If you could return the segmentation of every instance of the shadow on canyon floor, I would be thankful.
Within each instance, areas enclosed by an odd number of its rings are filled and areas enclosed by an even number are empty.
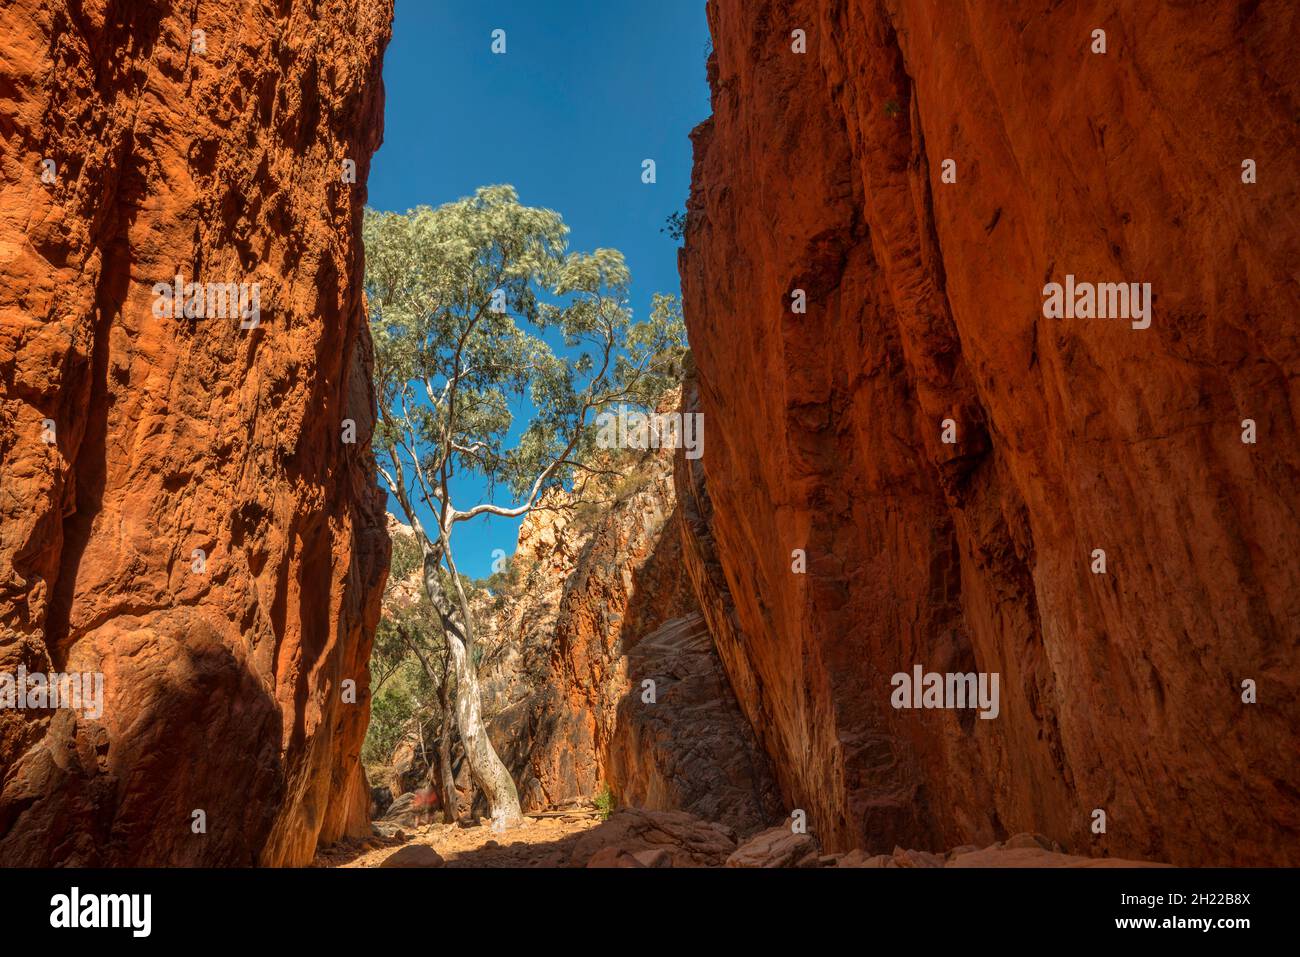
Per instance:
[[[316,867],[378,867],[402,849],[433,849],[448,867],[570,867],[578,840],[604,826],[595,811],[577,810],[572,812],[546,812],[527,816],[525,826],[500,834],[484,824],[438,824],[396,829],[400,836],[388,838],[380,836],[345,841],[317,852]],[[407,866],[445,866],[422,862],[430,860],[427,854]]]
[[[1020,833],[987,846],[965,845],[940,853],[895,848],[886,854],[859,850],[836,854],[823,853],[814,834],[793,834],[787,826],[773,827],[740,839],[731,828],[682,812],[623,808],[602,822],[595,811],[582,809],[544,813],[529,817],[526,824],[502,835],[485,826],[428,825],[393,838],[374,838],[321,851],[316,860],[317,867],[410,868],[763,868],[893,868],[912,869],[967,868],[1140,868],[1168,866],[1154,862],[1072,854],[1042,834]]]

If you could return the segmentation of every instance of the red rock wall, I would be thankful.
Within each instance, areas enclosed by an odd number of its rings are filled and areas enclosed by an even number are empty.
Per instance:
[[[106,707],[98,721],[62,712],[0,711],[0,861],[6,864],[303,864],[317,845],[358,827],[359,750],[368,715],[367,662],[389,548],[368,443],[373,414],[358,235],[366,174],[382,124],[381,60],[393,14],[390,0],[240,6],[215,2],[17,2],[6,5],[0,62],[0,669],[103,671]],[[233,320],[156,318],[152,286],[181,272],[187,280],[260,283],[261,325],[245,331]],[[342,419],[356,422],[356,444],[340,442]],[[343,159],[355,160],[357,186],[342,183]],[[192,810],[206,812],[207,834],[192,833]],[[207,553],[206,574],[190,571],[195,548]],[[356,705],[341,700],[346,679],[358,683]],[[58,166],[54,182],[40,180],[46,157]],[[53,419],[58,439],[42,441],[44,419]],[[206,52],[193,49],[193,30],[203,30]]]
[[[558,493],[523,521],[513,559],[520,580],[515,594],[485,604],[479,627],[486,654],[480,672],[493,741],[515,777],[526,811],[589,801],[608,786],[619,806],[690,811],[748,836],[781,816],[771,769],[737,703],[701,615],[682,554],[671,450],[631,453],[629,460],[613,466],[625,475],[615,488],[587,492],[586,503],[575,509]],[[653,681],[653,701],[646,693],[646,680]]]
[[[1300,596],[1297,286],[1297,7],[1288,3],[957,5],[936,0],[715,0],[708,5],[714,116],[695,132],[696,162],[681,276],[707,440],[703,470],[708,502],[687,538],[706,609],[734,687],[775,761],[788,804],[803,808],[827,848],[947,847],[1039,830],[1075,851],[1203,864],[1300,863],[1297,680]],[[1000,672],[1001,716],[892,709],[890,676],[919,664],[930,670]],[[1069,273],[1091,281],[1151,282],[1155,298],[1152,327],[1136,331],[1126,321],[1044,319],[1042,286]],[[1093,29],[1107,30],[1107,53],[1089,52]],[[807,290],[807,315],[791,313],[793,289]],[[941,443],[941,420],[956,420],[958,443]],[[1107,551],[1107,574],[1090,573],[1093,549]],[[791,573],[794,548],[807,549],[807,574]],[[1258,682],[1258,704],[1242,703],[1242,680]],[[1258,423],[1258,444],[1242,444],[1244,418]],[[1256,160],[1258,183],[1242,184],[1241,162]],[[1089,831],[1095,808],[1108,814],[1104,836]],[[956,183],[940,182],[943,159],[956,160]],[[807,54],[792,52],[792,30],[806,30]]]

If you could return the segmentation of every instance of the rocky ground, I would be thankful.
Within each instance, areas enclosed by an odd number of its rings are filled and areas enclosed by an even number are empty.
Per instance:
[[[891,853],[871,855],[857,849],[846,854],[823,854],[813,834],[795,834],[786,826],[768,829],[740,842],[732,829],[679,811],[619,810],[604,821],[596,810],[586,808],[530,815],[522,827],[496,834],[485,822],[469,827],[439,824],[406,829],[377,824],[372,838],[346,842],[318,853],[315,867],[655,867],[819,868],[1064,867],[1150,867],[1162,865],[1138,861],[1070,855],[1044,836],[1024,833],[984,848],[968,845],[941,854],[896,848]]]
[[[555,812],[527,816],[522,826],[500,835],[484,824],[468,827],[444,824],[428,824],[411,829],[375,827],[373,837],[341,843],[318,853],[314,866],[359,868],[384,867],[522,867],[568,866],[568,856],[562,853],[563,846],[602,823],[596,811],[578,810],[571,812]]]

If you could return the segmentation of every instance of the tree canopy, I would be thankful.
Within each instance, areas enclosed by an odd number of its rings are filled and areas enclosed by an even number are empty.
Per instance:
[[[451,542],[455,524],[486,513],[515,518],[536,507],[548,488],[570,484],[578,471],[589,471],[596,441],[593,417],[617,405],[648,406],[679,379],[686,340],[676,299],[655,295],[648,319],[635,321],[629,301],[630,274],[621,252],[609,248],[587,253],[568,251],[568,229],[555,211],[522,206],[512,186],[480,188],[473,196],[435,208],[419,207],[405,214],[365,212],[363,232],[379,420],[373,438],[380,473],[414,531],[420,550],[424,591],[440,625],[447,654],[438,686],[445,698],[449,667],[455,670],[455,720],[473,776],[503,828],[523,819],[517,789],[486,734],[478,682],[473,615]],[[474,503],[451,502],[452,478],[470,472],[486,480],[486,491]],[[514,407],[527,407],[528,421],[516,430]],[[433,672],[418,640],[410,639],[411,650]],[[507,505],[492,500],[499,484],[511,495]]]
[[[557,212],[522,206],[512,186],[481,187],[473,196],[437,208],[419,207],[406,214],[367,212],[363,228],[381,418],[375,441],[381,460],[392,467],[384,476],[400,499],[403,487],[434,511],[442,528],[484,513],[522,515],[550,485],[567,483],[592,450],[591,417],[616,404],[649,405],[678,377],[686,343],[676,298],[656,294],[648,318],[635,322],[629,302],[630,275],[622,254],[610,248],[584,253],[567,251],[568,229]],[[447,478],[466,469],[485,477],[490,489],[502,484],[514,498],[508,506],[486,501],[462,509],[444,499]],[[511,399],[526,398],[533,409],[531,419],[513,444],[508,443],[514,421]],[[564,349],[554,350],[544,334],[556,330]]]

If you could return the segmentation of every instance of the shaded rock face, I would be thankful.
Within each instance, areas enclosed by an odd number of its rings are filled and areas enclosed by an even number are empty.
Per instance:
[[[1296,762],[1300,540],[1294,535],[1300,455],[1297,439],[1296,222],[1294,6],[1219,2],[1142,12],[1117,6],[979,4],[955,12],[936,0],[709,2],[714,117],[694,133],[696,160],[681,273],[707,441],[703,467],[679,468],[690,572],[742,708],[772,755],[785,797],[829,849],[945,848],[1030,829],[1087,852],[1195,864],[1300,863],[1300,762]],[[927,671],[1000,673],[1000,716],[990,721],[963,710],[894,710],[890,677],[919,665]],[[1119,320],[1043,318],[1043,285],[1071,275],[1090,282],[1150,282],[1154,301],[1150,329]],[[1107,30],[1107,53],[1089,52],[1094,28]],[[807,54],[792,52],[791,30],[806,30]],[[1259,703],[1242,703],[1244,680],[1258,683]],[[1242,160],[1255,160],[1258,183],[1242,183]],[[1258,443],[1243,444],[1243,419],[1257,423]],[[806,574],[792,572],[792,550],[806,550]],[[793,290],[806,292],[807,314],[792,312]],[[1092,834],[1094,809],[1106,811],[1106,833]],[[1094,549],[1106,550],[1106,573],[1093,574]],[[957,181],[941,181],[951,157]]]
[[[481,673],[493,741],[515,777],[526,811],[587,801],[608,785],[619,805],[666,811],[688,811],[748,835],[781,815],[770,765],[740,710],[704,624],[683,563],[673,480],[673,452],[645,452],[612,502],[576,511],[559,496],[549,501],[556,510],[535,511],[521,526],[517,553],[519,598],[505,598],[481,615],[486,664]]]
[[[6,5],[0,62],[0,670],[103,672],[103,713],[0,710],[0,861],[13,865],[303,864],[320,842],[365,828],[369,796],[357,762],[368,713],[367,662],[389,551],[369,447],[373,411],[358,232],[369,158],[379,143],[382,111],[380,63],[392,15],[389,0],[245,7],[218,3],[65,4],[20,0]],[[160,316],[155,285],[179,276],[186,282],[245,284],[244,312],[214,302],[201,318]],[[257,283],[257,325],[244,326]],[[355,162],[356,183],[343,183],[344,159]],[[355,444],[341,442],[345,419],[355,424]],[[347,680],[356,682],[355,704],[343,700]],[[195,811],[205,812],[206,833],[195,833]]]
[[[768,764],[738,706],[701,613],[695,612],[667,621],[626,650],[629,690],[619,702],[615,730],[607,750],[608,774],[622,800],[635,806],[656,809],[685,809],[710,821],[722,822],[743,835],[782,815]],[[676,526],[669,530],[675,550],[680,547]],[[649,702],[647,681],[653,681],[654,702]]]

